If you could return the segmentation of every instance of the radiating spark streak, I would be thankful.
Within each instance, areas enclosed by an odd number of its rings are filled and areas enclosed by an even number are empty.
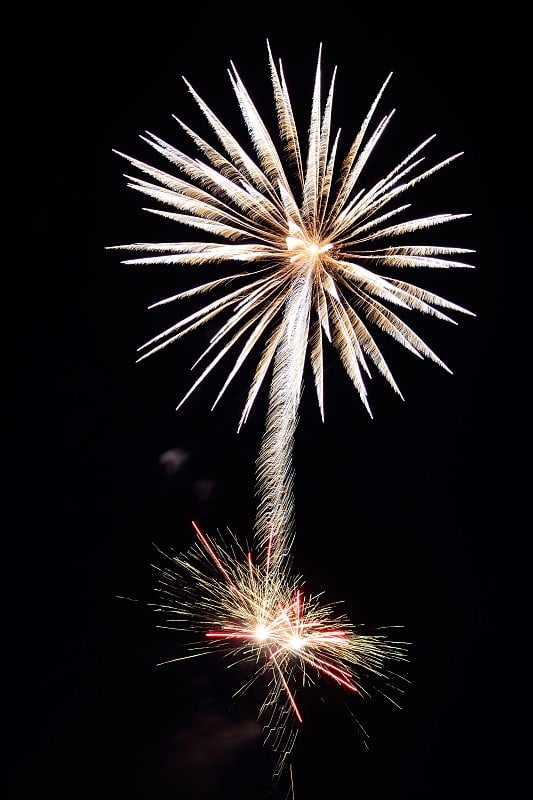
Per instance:
[[[293,694],[290,689],[284,676],[280,666],[277,660],[271,655],[271,659],[273,659],[273,662],[278,674],[278,676],[281,682],[298,721],[302,724],[303,720]]]
[[[214,550],[212,546],[207,538],[202,532],[194,521],[192,521],[193,528],[194,528],[198,537],[207,551],[209,555],[213,561],[217,566],[227,580],[230,581],[230,578],[227,572]]]
[[[293,764],[289,765],[290,779],[290,783],[292,796],[292,800],[295,800],[295,796],[294,783],[293,776],[292,765]]]
[[[389,640],[382,635],[361,635],[345,616],[334,612],[333,606],[321,604],[318,595],[305,596],[301,577],[291,574],[287,558],[269,562],[269,540],[256,563],[251,552],[245,552],[234,539],[231,553],[221,540],[213,541],[193,522],[198,542],[186,556],[166,556],[167,565],[156,568],[161,599],[157,609],[168,616],[166,628],[190,631],[200,637],[188,646],[190,653],[165,664],[220,651],[234,664],[245,663],[253,666],[254,674],[235,694],[240,694],[253,683],[266,681],[266,696],[258,715],[265,725],[266,740],[274,743],[281,764],[290,752],[295,738],[293,726],[304,721],[295,696],[314,678],[325,680],[353,693],[361,692],[360,682],[374,678],[381,682],[388,682],[394,674],[389,670],[388,661],[406,661],[406,649],[403,643]]]

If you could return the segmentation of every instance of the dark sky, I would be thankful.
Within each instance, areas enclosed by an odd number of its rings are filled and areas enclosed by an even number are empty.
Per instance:
[[[22,87],[29,97],[30,237],[34,242],[20,269],[36,303],[25,307],[28,350],[20,364],[22,436],[14,472],[21,480],[9,573],[12,678],[7,688],[12,749],[9,796],[145,800],[285,797],[270,786],[271,753],[263,748],[256,721],[258,695],[231,702],[239,677],[216,660],[156,668],[162,658],[180,656],[180,641],[154,628],[153,547],[185,549],[193,542],[192,518],[207,531],[228,527],[241,537],[249,536],[254,518],[254,470],[267,405],[263,394],[244,431],[235,432],[251,374],[246,368],[214,412],[209,411],[225,371],[216,372],[180,412],[173,409],[193,379],[189,371],[208,334],[201,331],[147,362],[135,365],[136,348],[174,317],[146,306],[183,286],[178,269],[125,267],[107,245],[175,238],[173,225],[140,211],[147,201],[126,188],[124,164],[111,149],[154,160],[139,136],[145,129],[182,144],[172,113],[193,124],[199,117],[180,77],[184,74],[231,129],[240,124],[226,69],[232,59],[258,105],[271,115],[265,39],[282,60],[302,131],[306,128],[317,48],[322,40],[324,75],[339,66],[334,117],[348,137],[354,133],[387,73],[395,72],[380,109],[398,111],[370,166],[381,177],[380,157],[390,166],[428,135],[438,132],[429,158],[439,159],[464,149],[464,157],[411,195],[417,213],[472,212],[472,219],[427,233],[428,240],[475,248],[476,271],[410,277],[474,311],[477,318],[458,318],[458,327],[418,318],[412,324],[451,368],[452,376],[385,340],[382,347],[406,400],[399,400],[376,373],[370,387],[371,421],[333,353],[326,366],[326,422],[322,425],[311,386],[305,389],[295,451],[297,528],[295,567],[311,590],[345,602],[348,616],[371,627],[401,624],[413,648],[401,712],[377,698],[348,706],[370,735],[368,752],[343,703],[310,695],[294,761],[296,800],[356,795],[415,800],[500,795],[512,775],[516,730],[510,735],[502,683],[505,644],[518,532],[508,521],[511,482],[509,400],[497,375],[506,357],[502,335],[512,319],[500,272],[515,270],[507,196],[511,181],[498,156],[511,142],[504,117],[514,105],[509,85],[521,19],[465,19],[460,6],[432,8],[431,13],[350,11],[335,1],[316,14],[296,4],[243,12],[228,3],[209,16],[203,6],[145,5],[134,11],[34,18],[26,47],[31,69]],[[180,468],[172,473],[160,457],[172,450],[185,456]]]

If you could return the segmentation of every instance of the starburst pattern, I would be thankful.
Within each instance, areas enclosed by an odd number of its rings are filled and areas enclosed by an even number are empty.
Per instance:
[[[260,387],[285,338],[292,354],[286,379],[292,391],[291,403],[284,411],[294,417],[299,402],[305,355],[309,351],[319,405],[323,416],[324,337],[331,342],[370,414],[364,377],[370,375],[368,361],[372,362],[396,392],[401,393],[366,323],[376,326],[415,354],[448,368],[421,338],[390,308],[418,311],[453,322],[441,309],[469,314],[465,308],[392,275],[397,268],[442,268],[471,266],[451,258],[473,251],[458,247],[395,243],[406,235],[470,215],[449,213],[405,218],[409,204],[401,200],[410,189],[456,159],[460,153],[425,168],[422,152],[435,136],[425,139],[382,179],[367,189],[359,186],[364,167],[392,118],[392,112],[373,124],[376,109],[391,75],[386,79],[338,169],[336,165],[340,135],[332,136],[333,77],[323,110],[320,52],[316,70],[305,163],[281,63],[278,69],[268,47],[270,72],[285,162],[233,64],[229,76],[255,153],[248,153],[186,80],[187,86],[222,148],[210,144],[183,122],[175,118],[200,151],[202,158],[195,159],[150,133],[143,139],[178,170],[180,178],[131,157],[123,156],[155,182],[132,177],[128,186],[175,210],[147,209],[223,241],[130,244],[120,248],[152,252],[156,255],[126,260],[128,264],[220,265],[235,262],[247,265],[246,270],[204,283],[159,301],[155,306],[218,289],[233,281],[239,284],[162,332],[141,347],[141,360],[226,311],[227,317],[198,361],[210,359],[180,405],[234,346],[242,345],[215,404],[257,344],[264,342],[240,423],[246,421]]]
[[[368,686],[376,680],[383,694],[394,676],[387,666],[389,662],[406,660],[405,645],[378,634],[364,635],[332,605],[323,604],[319,595],[304,596],[301,577],[291,575],[287,559],[272,560],[272,549],[269,545],[255,564],[251,553],[245,553],[234,538],[230,547],[222,541],[212,541],[193,523],[198,539],[187,555],[166,555],[165,565],[156,565],[160,598],[158,608],[167,618],[162,627],[193,632],[199,637],[188,645],[188,655],[172,660],[178,661],[219,651],[232,663],[245,662],[253,667],[252,677],[235,693],[240,694],[258,680],[264,683],[267,692],[258,714],[265,726],[265,740],[279,755],[276,773],[280,772],[295,742],[298,723],[303,721],[296,694],[307,685],[326,680],[343,690],[362,695],[368,694]]]

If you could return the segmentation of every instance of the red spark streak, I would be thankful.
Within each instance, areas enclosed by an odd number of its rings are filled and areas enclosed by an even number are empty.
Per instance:
[[[275,659],[273,659],[273,663],[274,663],[279,673],[279,676],[287,694],[289,700],[293,708],[297,718],[300,723],[302,723],[303,719],[296,704],[293,694],[292,694],[283,674],[281,669]]]
[[[229,584],[231,585],[230,577],[214,551],[209,541],[205,535],[201,531],[194,521],[191,522],[200,540],[211,557],[217,566],[228,581]]]

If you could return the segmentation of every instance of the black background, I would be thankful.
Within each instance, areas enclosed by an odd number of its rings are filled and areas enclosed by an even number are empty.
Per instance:
[[[511,207],[517,143],[511,133],[519,113],[520,18],[474,18],[460,7],[363,11],[334,2],[314,10],[303,4],[260,7],[171,5],[42,15],[31,20],[31,37],[24,37],[23,111],[29,111],[23,157],[30,168],[24,183],[30,248],[21,259],[23,335],[29,347],[19,363],[21,395],[16,414],[22,421],[13,474],[20,479],[7,570],[10,680],[7,684],[10,797],[173,798],[284,798],[288,783],[270,786],[271,758],[255,721],[259,695],[232,702],[239,676],[216,659],[156,668],[156,662],[181,655],[179,640],[155,628],[152,570],[155,547],[185,549],[193,542],[192,518],[208,532],[228,526],[239,536],[249,537],[254,517],[254,469],[267,403],[263,392],[246,428],[235,432],[252,368],[245,368],[214,412],[209,410],[225,371],[219,369],[177,414],[173,409],[193,379],[189,369],[210,333],[201,331],[138,366],[135,348],[182,313],[179,308],[147,311],[145,306],[185,285],[178,269],[126,267],[107,245],[188,237],[171,224],[140,211],[147,201],[126,188],[124,163],[112,148],[152,162],[152,152],[138,137],[146,129],[189,150],[171,114],[201,128],[200,116],[180,77],[184,74],[230,129],[246,140],[225,69],[232,59],[266,119],[272,120],[265,38],[283,63],[301,132],[306,130],[318,44],[323,43],[324,77],[339,66],[333,118],[350,140],[388,72],[395,72],[380,108],[398,108],[369,168],[376,179],[429,134],[439,133],[427,156],[435,161],[463,149],[466,155],[410,195],[416,213],[472,212],[472,218],[427,233],[427,241],[473,247],[476,270],[409,277],[476,312],[452,326],[418,317],[412,324],[453,370],[453,376],[385,341],[382,348],[404,395],[403,403],[376,374],[370,386],[371,421],[333,353],[326,368],[326,423],[322,424],[309,380],[304,395],[295,451],[297,535],[293,558],[309,589],[343,601],[350,618],[371,628],[397,624],[413,646],[401,711],[377,698],[348,706],[369,733],[369,750],[342,704],[318,691],[305,701],[306,718],[293,757],[296,799],[363,796],[399,798],[511,796],[519,728],[507,718],[520,704],[508,669],[515,647],[509,642],[515,561],[523,533],[513,522],[512,396],[518,393],[508,356],[523,269],[512,227],[521,210]],[[169,472],[159,458],[171,449],[187,454],[179,471]]]

